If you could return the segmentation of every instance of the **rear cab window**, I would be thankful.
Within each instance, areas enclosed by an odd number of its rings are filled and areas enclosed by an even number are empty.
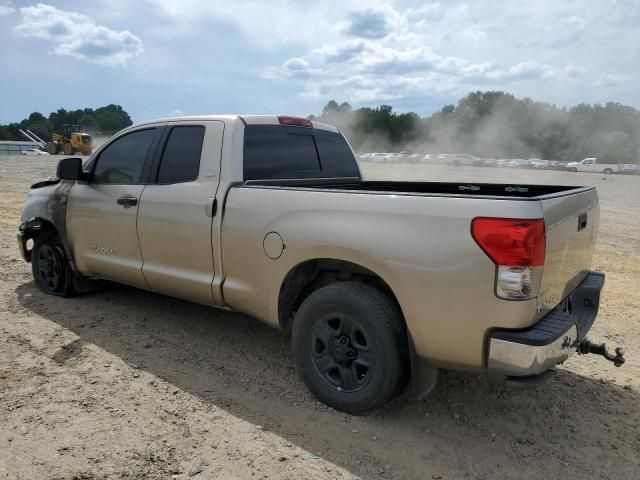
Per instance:
[[[356,161],[348,144],[341,134],[320,129],[291,126],[269,125],[246,125],[244,135],[244,181],[302,179],[314,179],[344,177],[360,177]]]

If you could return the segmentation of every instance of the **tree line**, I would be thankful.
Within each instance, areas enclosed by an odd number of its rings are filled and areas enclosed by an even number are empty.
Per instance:
[[[119,105],[111,104],[95,109],[87,108],[68,111],[62,108],[46,117],[41,112],[34,112],[20,122],[12,123],[5,125],[0,125],[0,140],[26,140],[18,131],[28,129],[36,134],[45,141],[49,140],[53,132],[61,133],[63,124],[78,124],[82,126],[84,131],[92,133],[103,132],[107,134],[116,132],[133,124],[130,115]]]
[[[309,116],[334,125],[343,131],[356,151],[370,152],[374,151],[424,153],[467,153],[487,158],[537,158],[568,161],[579,160],[586,157],[596,157],[603,163],[638,163],[640,158],[640,111],[632,107],[610,102],[604,105],[581,104],[570,107],[561,107],[527,98],[519,99],[508,93],[497,91],[475,91],[459,100],[456,105],[447,105],[430,116],[422,117],[415,113],[397,113],[388,105],[355,109],[347,102],[341,103],[332,100],[327,103],[318,117]],[[89,108],[68,111],[61,108],[47,117],[36,111],[20,122],[0,126],[0,140],[23,140],[18,129],[29,129],[45,140],[49,139],[53,131],[60,132],[64,123],[80,124],[86,132],[115,132],[133,124],[129,115],[120,105],[112,104],[95,109]]]
[[[395,113],[390,105],[353,109],[349,103],[328,102],[319,117],[309,116],[334,125],[343,131],[356,151],[368,152],[455,153],[467,153],[486,158],[537,158],[553,160],[573,161],[588,157],[596,157],[603,163],[638,163],[640,156],[640,110],[614,102],[601,105],[580,104],[572,107],[561,107],[527,98],[520,99],[501,91],[475,91],[459,100],[456,105],[447,105],[434,114],[422,118],[415,113]]]

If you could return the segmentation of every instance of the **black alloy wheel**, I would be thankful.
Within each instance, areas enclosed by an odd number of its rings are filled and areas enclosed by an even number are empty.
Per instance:
[[[368,336],[363,327],[354,319],[347,315],[336,313],[338,314],[330,314],[316,320],[311,331],[311,343],[310,348],[312,362],[318,373],[327,383],[342,392],[348,393],[357,391],[364,387],[371,379],[375,366],[375,354],[373,344],[369,341]]]

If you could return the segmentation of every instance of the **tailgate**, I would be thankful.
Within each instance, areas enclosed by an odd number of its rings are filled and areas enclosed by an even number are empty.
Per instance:
[[[599,224],[599,204],[596,188],[571,190],[561,195],[554,195],[550,198],[540,197],[544,217],[546,233],[546,254],[541,286],[538,298],[538,318],[542,317],[569,295],[587,275],[591,268]]]

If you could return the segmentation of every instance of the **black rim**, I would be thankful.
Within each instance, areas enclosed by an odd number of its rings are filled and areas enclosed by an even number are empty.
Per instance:
[[[48,290],[54,291],[58,288],[61,277],[61,265],[59,257],[53,249],[47,245],[42,245],[38,250],[38,271],[40,283]]]
[[[316,370],[323,380],[338,391],[345,392],[355,392],[365,387],[372,377],[375,365],[375,356],[374,349],[369,336],[361,324],[347,315],[336,313],[327,315],[315,321],[311,330],[311,360]]]

